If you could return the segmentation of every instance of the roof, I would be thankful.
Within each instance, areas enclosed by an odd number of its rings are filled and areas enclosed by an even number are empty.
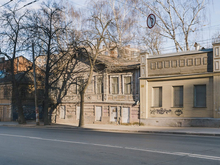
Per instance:
[[[15,79],[19,81],[19,83],[27,83],[25,84],[33,83],[34,81],[34,77],[32,72],[29,72],[24,75],[24,72],[19,72],[21,73],[15,74]],[[12,79],[12,76],[10,75],[5,76],[7,77],[1,78],[0,79],[0,83],[11,83]]]
[[[213,52],[213,49],[211,48],[209,49],[194,50],[192,51],[184,51],[176,53],[161,54],[157,55],[148,55],[148,57],[146,58],[150,59],[168,57],[177,56],[186,55],[190,55],[197,54],[206,53]]]
[[[121,58],[116,58],[109,56],[101,55],[97,57],[97,61],[101,63],[102,64],[104,64],[108,70],[112,71],[127,70],[135,69],[139,69],[140,65],[140,62],[132,61]]]

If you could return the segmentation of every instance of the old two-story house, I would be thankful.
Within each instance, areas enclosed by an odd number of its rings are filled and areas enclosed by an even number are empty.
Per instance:
[[[26,119],[33,119],[36,115],[35,116],[34,97],[34,85],[33,81],[34,79],[32,69],[30,72],[24,73],[27,71],[32,67],[32,62],[31,62],[23,56],[20,56],[15,59],[14,66],[15,78],[17,82],[19,85],[19,96],[15,96],[17,97],[21,97],[24,113]],[[12,85],[12,81],[10,60],[5,60],[3,56],[0,61],[1,76],[0,77],[0,121],[10,121],[15,120],[18,118],[16,106],[14,104],[13,99],[17,99],[12,97],[13,96]],[[39,77],[41,71],[40,68],[37,68],[38,78],[38,94],[41,95],[42,90],[39,88],[43,85],[40,76]],[[39,98],[39,103],[41,102]]]
[[[140,66],[138,62],[134,62],[121,58],[117,58],[110,56],[104,55],[100,55],[97,60],[97,65],[93,75],[93,79],[86,92],[85,99],[85,123],[100,123],[104,124],[109,123],[139,123],[139,66]],[[58,107],[53,111],[53,118],[52,122],[61,123],[79,123],[80,105],[80,97],[78,88],[80,87],[78,85],[80,81],[76,74],[76,76],[74,79],[75,83],[73,83],[67,92],[66,96],[62,100]],[[89,65],[80,60],[73,72],[77,73],[77,69],[84,70]]]
[[[166,54],[154,56],[146,54],[141,54],[141,65],[140,88],[140,114],[141,120],[145,125],[164,126],[201,126],[220,127],[220,47],[220,42],[215,42],[212,49],[204,49],[170,54]]]

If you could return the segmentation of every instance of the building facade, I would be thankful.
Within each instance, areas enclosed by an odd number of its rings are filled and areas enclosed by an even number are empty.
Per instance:
[[[31,68],[33,63],[29,61],[29,60],[22,56],[20,56],[14,59],[14,68],[15,80],[18,85],[19,95],[20,96],[15,96],[15,98],[13,98],[13,89],[12,84],[11,67],[10,60],[5,60],[5,58],[4,57],[0,58],[0,121],[8,121],[17,120],[18,116],[17,109],[14,103],[13,99],[16,99],[16,97],[20,97],[22,102],[24,114],[26,119],[34,119],[36,116],[35,112],[34,99],[34,84],[33,71]],[[39,97],[40,96],[38,100],[40,107],[39,107],[41,110],[42,94],[42,85],[43,87],[41,76],[43,74],[38,74],[43,72],[41,70],[38,66],[36,69],[37,76],[38,90]],[[29,70],[31,70],[27,73],[25,73]]]
[[[88,124],[96,123],[105,124],[109,124],[111,123],[116,124],[139,123],[139,79],[138,81],[139,73],[139,62],[131,62],[117,58],[112,57],[103,55],[98,58],[98,69],[94,71],[93,77],[92,81],[87,90],[85,96],[85,123]],[[75,83],[73,83],[67,92],[66,96],[62,100],[58,107],[53,111],[52,118],[52,122],[61,123],[73,123],[77,124],[79,122],[80,108],[80,96],[78,88],[79,80],[77,76],[74,79]],[[79,68],[86,68],[86,64],[80,61],[75,70]]]
[[[169,54],[154,56],[145,54],[141,54],[141,66],[140,89],[140,112],[141,120],[145,125],[164,126],[212,126],[210,127],[220,126],[220,65],[219,67],[220,60],[219,51],[220,47],[220,43],[213,43],[213,49],[206,49],[184,52],[173,54]]]

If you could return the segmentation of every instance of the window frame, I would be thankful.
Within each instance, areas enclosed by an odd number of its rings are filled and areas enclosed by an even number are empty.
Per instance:
[[[176,86],[172,86],[172,94],[173,98],[172,99],[172,103],[173,107],[179,108],[183,108],[184,104],[184,86],[182,85],[178,85]],[[182,105],[175,105],[175,92],[174,88],[176,87],[182,87]]]
[[[98,94],[102,94],[103,92],[103,76],[102,75],[99,75],[95,76],[95,93]],[[98,79],[101,78],[102,79],[101,84],[101,93],[98,93]]]
[[[133,91],[132,89],[133,85],[132,80],[132,75],[122,75],[122,80],[123,94],[126,95],[131,95]],[[130,77],[130,93],[125,93],[125,78],[128,78],[126,77]]]
[[[60,108],[60,119],[66,119],[66,105],[60,105],[59,110]],[[63,115],[65,116],[61,116],[61,107],[65,108],[63,110]]]
[[[119,76],[110,76],[110,94],[116,95],[120,93],[120,88],[119,84],[120,80],[119,81]],[[112,90],[112,78],[117,78],[118,79],[117,84],[117,89],[118,89],[117,93],[113,93]]]
[[[154,86],[156,87],[152,87],[152,107],[159,108],[163,106],[163,90],[162,86]],[[154,89],[156,88],[159,88],[159,92],[160,92],[160,88],[161,90],[161,94],[159,93],[159,97],[161,95],[161,99],[159,98],[159,105],[155,105],[154,95],[155,95]]]
[[[207,85],[205,84],[195,84],[193,88],[193,98],[194,96],[193,103],[193,107],[196,108],[206,108],[207,106]],[[199,106],[195,103],[197,103],[196,100],[196,86],[205,86],[205,106]]]
[[[215,57],[219,57],[219,47],[215,47]]]

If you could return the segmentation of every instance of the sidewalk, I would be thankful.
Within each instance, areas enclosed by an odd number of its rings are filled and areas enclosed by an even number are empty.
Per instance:
[[[16,122],[0,122],[0,126],[6,126],[11,127],[9,126],[18,127],[24,127],[43,128],[63,129],[72,129],[91,130],[96,131],[113,132],[132,133],[156,133],[175,134],[180,134],[195,135],[220,136],[220,128],[199,127],[164,127],[144,126],[138,126],[134,125],[134,126],[115,125],[105,124],[107,125],[101,124],[88,124],[83,128],[78,128],[77,125],[73,124],[53,124],[45,126],[41,122],[40,126],[36,126],[35,122],[33,121],[29,121],[25,124],[20,125]]]

